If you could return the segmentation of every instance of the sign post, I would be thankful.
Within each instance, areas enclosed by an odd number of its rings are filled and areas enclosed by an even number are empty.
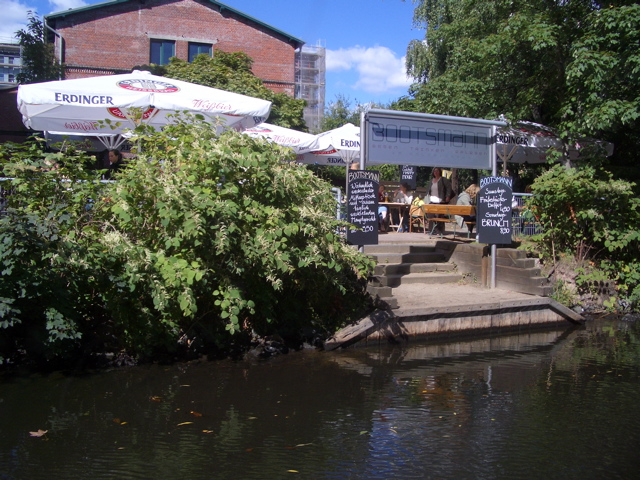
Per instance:
[[[347,221],[354,226],[347,229],[347,242],[353,245],[373,245],[378,244],[378,192],[380,175],[378,171],[356,170],[347,170],[348,185],[347,202]]]
[[[479,243],[494,244],[511,244],[512,188],[512,177],[491,177],[485,177],[480,179],[480,190],[478,194],[477,205],[478,210],[477,215],[477,235]]]
[[[480,189],[477,199],[477,242],[490,244],[492,257],[491,270],[491,288],[495,288],[496,253],[498,244],[511,244],[512,223],[512,193],[513,178],[493,176],[480,178]]]

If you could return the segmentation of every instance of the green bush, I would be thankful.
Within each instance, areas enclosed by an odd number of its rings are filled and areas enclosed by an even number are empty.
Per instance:
[[[552,258],[554,265],[559,255],[573,255],[579,264],[591,265],[591,269],[583,268],[576,272],[576,282],[578,286],[602,280],[602,276],[616,283],[621,303],[636,308],[640,299],[640,272],[639,268],[640,236],[640,201],[633,192],[634,184],[621,180],[615,180],[606,172],[590,167],[572,170],[557,164],[534,181],[532,189],[535,196],[527,201],[527,208],[532,212],[543,227],[543,232],[532,237],[543,257]],[[618,307],[612,302],[611,308]]]
[[[341,225],[335,218],[335,203],[328,185],[297,164],[281,160],[290,154],[280,147],[233,132],[217,135],[211,125],[188,117],[159,133],[140,131],[138,156],[111,182],[97,182],[99,173],[82,168],[90,160],[80,152],[69,151],[56,157],[63,169],[45,171],[47,155],[30,145],[28,153],[12,146],[0,149],[5,175],[12,177],[10,207],[0,220],[0,259],[2,282],[0,289],[0,347],[7,353],[26,348],[27,338],[37,338],[36,345],[48,355],[74,354],[76,348],[125,348],[136,356],[174,349],[179,344],[205,343],[223,349],[235,342],[239,335],[294,334],[305,327],[329,333],[358,317],[367,306],[366,280],[374,264],[336,234]]]

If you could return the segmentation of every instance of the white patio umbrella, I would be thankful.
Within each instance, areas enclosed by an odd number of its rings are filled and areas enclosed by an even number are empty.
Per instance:
[[[548,159],[548,153],[551,148],[561,152],[566,151],[570,159],[578,158],[581,149],[588,145],[599,144],[604,147],[608,157],[613,153],[613,144],[592,139],[583,139],[572,145],[565,146],[563,141],[552,128],[536,123],[520,121],[503,128],[499,128],[497,134],[497,154],[505,166],[508,162],[515,163],[545,163]]]
[[[26,127],[36,130],[75,134],[94,135],[111,139],[109,144],[113,145],[113,136],[121,134],[142,123],[161,128],[175,120],[169,115],[184,111],[201,114],[221,128],[243,130],[263,122],[269,115],[271,102],[213,88],[153,75],[149,72],[136,70],[128,74],[104,76],[21,85],[18,89],[17,102]],[[108,119],[121,123],[115,128],[102,128],[99,122]]]
[[[562,151],[563,147],[563,143],[561,139],[553,130],[546,126],[530,122],[517,122],[507,127],[499,128],[497,134],[497,156],[506,164],[507,162],[518,163],[545,163],[547,160],[547,153],[550,148]]]
[[[311,142],[315,139],[315,136],[311,134],[266,123],[262,123],[242,131],[243,134],[246,134],[254,138],[264,138],[279,145],[293,149],[296,154],[300,152],[299,146],[304,143]]]
[[[360,158],[360,128],[350,123],[341,126],[341,127],[318,134],[312,141],[303,143],[299,145],[300,153],[298,156],[298,162],[323,165],[348,165]]]

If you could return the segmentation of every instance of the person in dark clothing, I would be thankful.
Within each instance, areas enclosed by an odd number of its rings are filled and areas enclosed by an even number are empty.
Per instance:
[[[108,150],[108,164],[106,167],[107,171],[104,176],[105,179],[111,179],[113,172],[119,171],[121,169],[126,166],[126,162],[124,162],[122,154],[119,150],[115,149]]]
[[[432,174],[432,178],[427,185],[427,195],[429,199],[429,203],[444,204],[448,204],[453,199],[454,195],[451,183],[448,179],[442,176],[442,169],[438,167],[434,167]],[[444,234],[444,223],[437,221],[436,230],[437,233]],[[441,217],[441,215],[434,214],[429,217]]]

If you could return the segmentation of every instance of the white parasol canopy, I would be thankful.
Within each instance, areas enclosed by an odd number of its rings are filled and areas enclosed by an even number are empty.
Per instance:
[[[300,150],[298,157],[298,162],[323,165],[348,165],[360,158],[360,128],[350,123],[341,126],[341,127],[318,134],[312,141],[303,143],[299,146]]]
[[[307,142],[312,142],[315,138],[315,136],[311,134],[266,123],[262,123],[251,128],[245,130],[241,133],[251,136],[253,138],[264,138],[272,142],[282,146],[292,148],[296,153],[300,152],[300,145]]]
[[[545,163],[548,159],[548,153],[551,148],[563,153],[565,147],[564,142],[552,128],[536,123],[520,121],[515,123],[508,127],[498,128],[496,149],[498,157],[505,163]],[[608,156],[613,154],[613,144],[599,141],[593,139],[583,139],[573,145],[568,145],[565,150],[571,160],[578,158],[581,149],[588,145],[601,144]]]
[[[195,84],[153,75],[149,72],[136,70],[128,74],[104,76],[21,85],[18,89],[17,101],[25,126],[35,130],[111,137],[125,132],[141,123],[161,128],[175,120],[169,115],[184,111],[202,114],[213,123],[219,122],[219,127],[242,130],[263,122],[269,115],[272,102]],[[99,122],[108,119],[120,123],[116,128],[102,127]]]

